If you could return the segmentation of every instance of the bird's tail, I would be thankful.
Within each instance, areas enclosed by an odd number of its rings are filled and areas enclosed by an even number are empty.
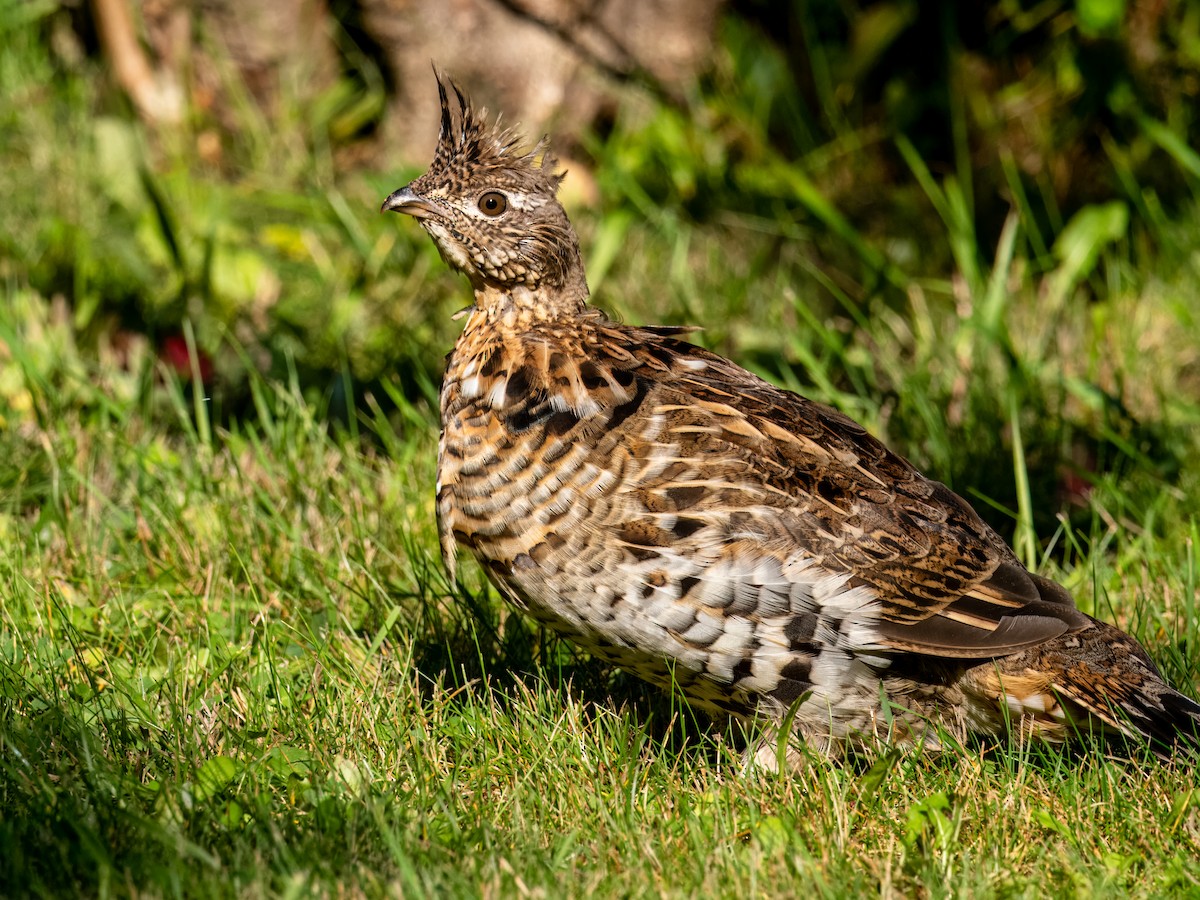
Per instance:
[[[1114,731],[1127,738],[1146,742],[1159,757],[1168,758],[1179,753],[1200,757],[1200,705],[1168,685],[1142,647],[1131,637],[1111,626],[1097,621],[1094,627],[1071,636],[1083,640],[1055,680],[1054,688],[1061,695],[1071,700],[1103,725],[1106,732]]]
[[[1200,704],[1180,693],[1168,687],[1162,701],[1164,715],[1162,719],[1174,736],[1168,735],[1175,745],[1187,746],[1194,752],[1200,752]]]

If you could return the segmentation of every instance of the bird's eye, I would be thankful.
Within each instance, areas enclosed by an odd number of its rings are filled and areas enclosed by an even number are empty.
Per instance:
[[[492,191],[484,194],[480,197],[477,205],[481,212],[488,216],[493,217],[501,215],[507,209],[507,199],[501,192]]]

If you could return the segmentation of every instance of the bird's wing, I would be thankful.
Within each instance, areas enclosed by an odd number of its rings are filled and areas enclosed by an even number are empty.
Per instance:
[[[585,374],[566,366],[603,413],[597,417],[609,432],[636,414],[629,443],[634,454],[670,456],[669,465],[645,467],[636,485],[643,507],[665,511],[675,535],[720,523],[728,536],[736,525],[744,534],[764,536],[761,552],[779,559],[788,544],[829,573],[848,576],[847,587],[865,586],[877,596],[879,642],[888,649],[953,658],[984,658],[1016,652],[1085,625],[1085,619],[1062,588],[1030,574],[966,502],[943,485],[928,479],[843,414],[767,383],[722,358],[673,338],[671,330],[633,329],[613,325],[599,328],[597,340],[583,353]],[[741,541],[747,555],[757,553],[753,541]]]

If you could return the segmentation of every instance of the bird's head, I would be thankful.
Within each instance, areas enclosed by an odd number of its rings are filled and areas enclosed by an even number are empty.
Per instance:
[[[381,209],[414,215],[434,240],[446,262],[468,275],[478,294],[491,291],[509,295],[524,288],[530,291],[581,294],[580,303],[587,295],[577,238],[556,193],[563,176],[554,172],[555,162],[545,138],[530,150],[522,149],[520,134],[487,121],[486,110],[475,111],[458,87],[439,74],[437,78],[441,105],[440,133],[433,161],[426,173],[388,196]]]

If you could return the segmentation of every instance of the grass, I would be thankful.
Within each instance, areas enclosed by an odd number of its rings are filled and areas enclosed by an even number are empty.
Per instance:
[[[358,421],[371,442],[327,426],[324,407],[289,384],[253,378],[254,414],[224,425],[208,421],[203,400],[147,355],[120,362],[79,352],[65,308],[11,284],[0,323],[7,410],[0,452],[0,595],[4,596],[0,645],[0,893],[199,895],[749,895],[791,893],[963,896],[1188,894],[1200,886],[1200,797],[1193,772],[1034,748],[976,748],[945,756],[889,755],[840,768],[815,759],[789,778],[742,772],[736,744],[664,701],[575,657],[497,606],[473,567],[453,594],[438,563],[431,501],[436,423],[430,404],[390,392],[401,411]],[[1039,567],[1064,580],[1084,606],[1133,630],[1185,691],[1199,679],[1195,510],[1200,484],[1194,464],[1168,473],[1133,449],[1118,470],[1095,473],[1085,509],[1037,543]],[[881,313],[833,356],[833,335],[795,328],[789,337],[812,385],[844,381],[822,354],[859,361],[866,389],[853,410],[913,455],[935,461],[957,448],[980,461],[1011,424],[1004,369],[980,328],[930,305],[906,322]],[[1195,375],[1182,282],[1107,300],[1103,316],[1081,299],[1069,303],[1050,340],[1028,294],[1016,294],[1011,327],[1023,361],[1044,387],[1092,378],[1114,386],[1180,457],[1194,459],[1198,402],[1184,387]],[[1012,466],[959,488],[981,492],[1013,479]],[[949,410],[940,401],[966,371],[978,375]],[[1091,394],[1060,387],[1067,416]],[[649,263],[636,260],[611,276],[628,285]],[[937,421],[944,433],[916,442],[920,423]],[[659,258],[663,235],[643,234],[649,257]],[[1027,442],[1062,422],[1025,425]],[[967,432],[984,427],[996,435],[967,446]],[[704,297],[715,274],[695,265]],[[702,260],[707,237],[689,244]]]
[[[108,190],[89,191],[106,141],[144,140],[118,110],[98,124],[91,114],[108,101],[78,74],[56,74],[26,32],[15,32],[0,67],[5,162],[29,153],[34,177],[0,166],[9,205],[0,240],[0,896],[972,896],[1188,896],[1200,891],[1200,795],[1194,770],[1033,746],[975,746],[941,756],[883,751],[840,767],[812,758],[787,777],[743,771],[738,736],[709,726],[673,701],[577,656],[502,607],[472,564],[452,590],[439,563],[433,512],[437,361],[452,339],[465,288],[446,273],[416,227],[376,216],[378,200],[404,173],[339,173],[293,135],[279,167],[250,164],[273,156],[256,144],[240,180],[201,170],[186,151],[154,146]],[[638,152],[630,143],[603,148],[596,177],[618,210],[574,210],[588,257],[601,264],[597,302],[633,321],[704,323],[697,339],[777,381],[838,406],[973,501],[1035,567],[1068,585],[1083,608],[1134,632],[1174,683],[1194,697],[1199,683],[1200,385],[1197,261],[1144,254],[1113,238],[1113,213],[1096,207],[1047,249],[1013,222],[995,247],[981,247],[961,214],[962,188],[929,172],[913,147],[901,148],[942,220],[934,240],[958,263],[950,275],[904,276],[902,288],[860,292],[818,262],[821,240],[787,208],[723,213],[698,224],[672,204],[635,198],[620,155]],[[162,359],[156,339],[178,326],[188,346],[209,350],[234,393],[210,396]],[[1200,210],[1190,208],[1166,224],[1185,247],[1200,230]],[[847,256],[875,255],[870,236],[856,234]],[[127,328],[131,309],[151,324],[144,334]],[[816,221],[854,228],[836,209]],[[263,312],[271,328],[244,330]]]

